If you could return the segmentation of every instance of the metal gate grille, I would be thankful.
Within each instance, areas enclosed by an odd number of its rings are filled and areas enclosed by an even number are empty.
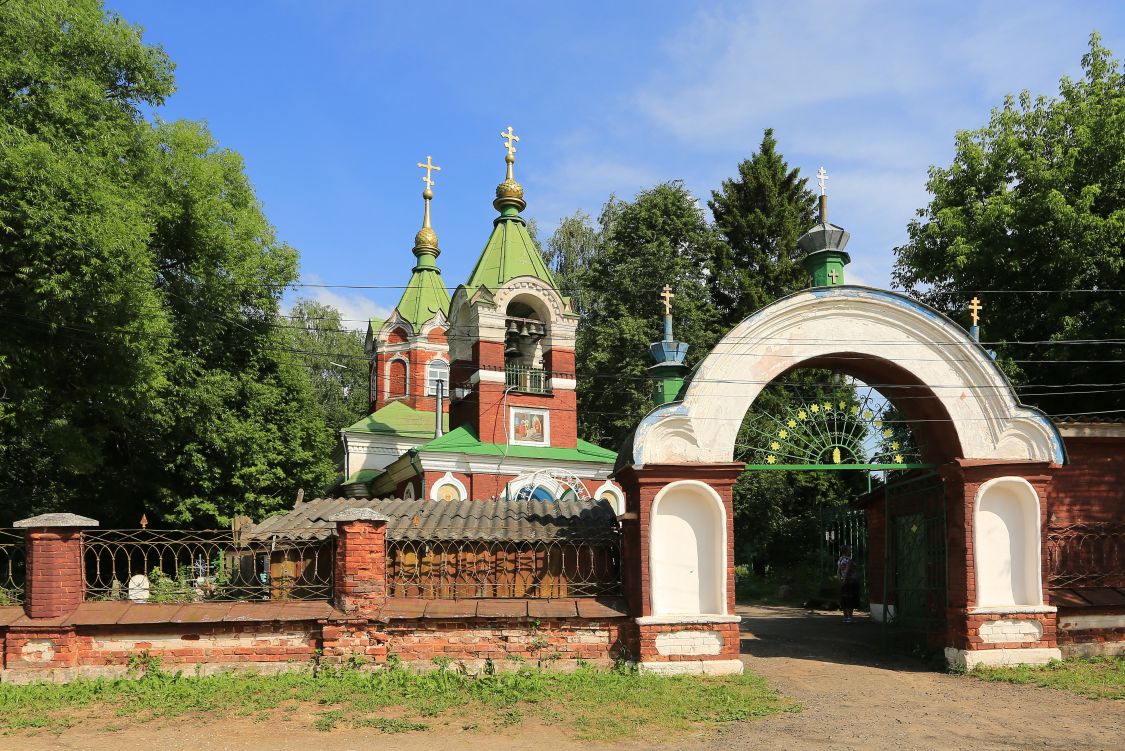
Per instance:
[[[885,485],[886,555],[884,571],[884,592],[890,592],[889,605],[884,622],[922,646],[943,636],[946,623],[947,593],[947,549],[945,493],[943,480],[936,472]]]

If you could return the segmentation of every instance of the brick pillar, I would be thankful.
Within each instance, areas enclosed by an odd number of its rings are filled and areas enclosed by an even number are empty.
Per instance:
[[[361,507],[341,511],[328,518],[337,525],[334,579],[334,601],[337,607],[346,612],[367,614],[380,610],[385,603],[387,595],[385,571],[385,536],[388,517],[369,508]]]
[[[66,513],[51,513],[14,522],[14,527],[26,529],[26,579],[25,612],[29,618],[55,618],[72,613],[84,600],[84,582],[82,552],[82,528],[99,526],[97,520]]]

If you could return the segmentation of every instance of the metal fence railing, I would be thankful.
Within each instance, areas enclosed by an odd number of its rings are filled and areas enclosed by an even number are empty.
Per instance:
[[[1047,527],[1048,582],[1049,586],[1062,588],[1069,587],[1125,587],[1125,523],[1109,522],[1105,523],[1084,523]]]
[[[528,541],[524,542],[429,539],[387,540],[386,575],[389,596],[434,599],[592,597],[621,594],[620,550],[618,537],[603,539]]]
[[[525,393],[547,394],[551,392],[551,386],[550,373],[546,370],[514,365],[507,365],[505,369],[506,375],[506,386]]]
[[[251,600],[318,600],[331,598],[333,584],[334,540],[321,541],[249,539],[225,530],[185,531],[175,530],[120,529],[85,531],[83,537],[84,572],[87,600],[130,600],[138,602],[185,602]]]
[[[21,604],[24,600],[26,576],[25,530],[0,530],[0,606]]]

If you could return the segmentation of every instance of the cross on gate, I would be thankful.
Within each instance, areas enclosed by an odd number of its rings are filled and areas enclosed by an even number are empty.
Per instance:
[[[665,315],[671,315],[671,300],[676,296],[672,293],[672,289],[669,285],[665,285],[660,296],[662,298],[665,308]]]
[[[832,285],[837,284],[837,278],[839,275],[835,269],[833,269],[828,272],[828,276],[831,280]]]
[[[506,139],[506,143],[505,146],[509,155],[515,155],[516,149],[513,142],[517,142],[521,139],[514,134],[512,126],[509,125],[506,132],[500,134],[502,138]]]
[[[435,184],[432,178],[432,171],[439,171],[443,168],[432,163],[432,157],[428,155],[425,163],[418,162],[417,166],[426,170],[426,174],[423,179],[429,189]]]
[[[977,326],[979,321],[979,313],[982,309],[981,303],[978,297],[974,296],[971,301],[969,308],[971,312],[973,326]]]

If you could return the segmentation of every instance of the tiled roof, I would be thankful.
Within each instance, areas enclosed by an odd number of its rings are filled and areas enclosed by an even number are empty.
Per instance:
[[[541,541],[567,539],[591,539],[615,534],[617,524],[615,511],[607,501],[562,500],[555,502],[527,501],[461,501],[457,502],[329,498],[299,503],[288,513],[268,518],[253,527],[250,534],[256,537],[280,537],[286,539],[325,539],[335,531],[335,523],[327,521],[334,513],[356,507],[371,508],[391,518],[387,528],[388,539],[418,539]]]

